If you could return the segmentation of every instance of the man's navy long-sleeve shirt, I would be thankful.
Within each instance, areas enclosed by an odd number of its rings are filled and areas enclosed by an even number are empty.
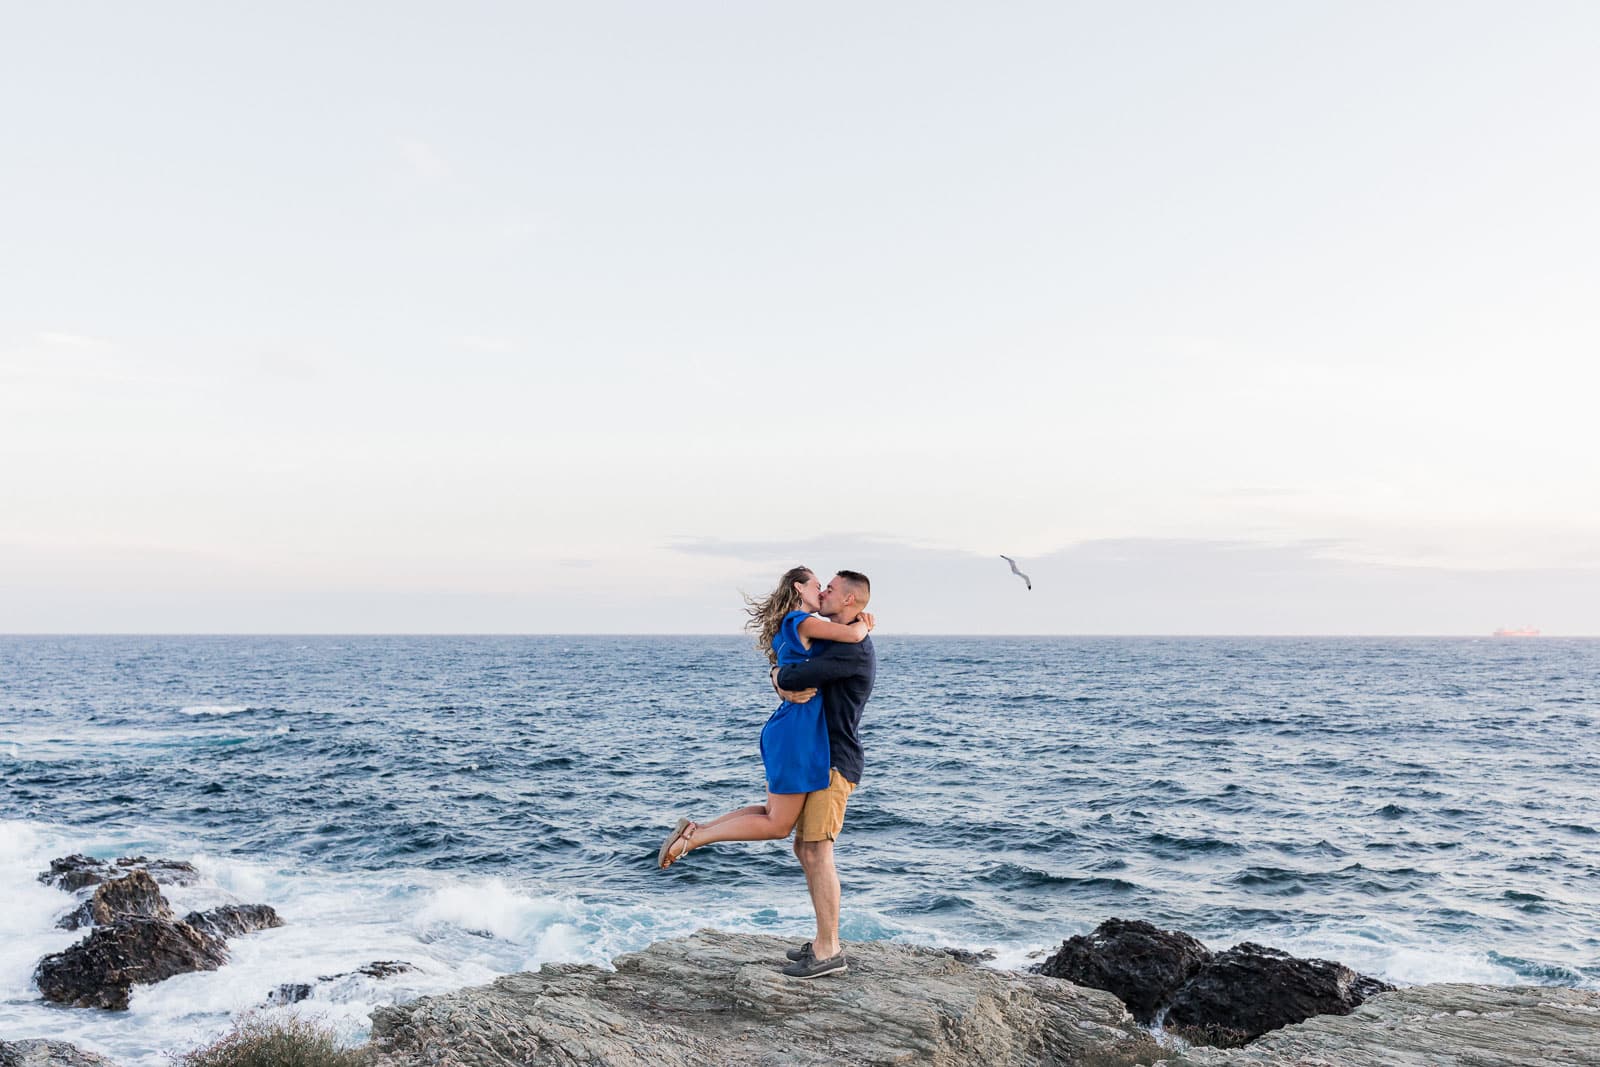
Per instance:
[[[860,785],[865,758],[859,735],[861,714],[874,686],[876,660],[871,638],[867,637],[858,643],[816,642],[813,654],[807,662],[780,667],[777,677],[777,686],[789,692],[815,687],[820,689],[829,737],[832,766],[853,784]]]

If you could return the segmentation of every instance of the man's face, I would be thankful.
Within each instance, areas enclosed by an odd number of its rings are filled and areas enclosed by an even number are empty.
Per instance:
[[[846,610],[854,598],[848,590],[844,581],[835,575],[822,591],[820,597],[820,612],[825,615],[832,615]]]

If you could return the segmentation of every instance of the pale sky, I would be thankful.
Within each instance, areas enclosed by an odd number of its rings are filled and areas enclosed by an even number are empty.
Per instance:
[[[764,590],[786,565],[875,568],[875,600],[885,632],[1483,633],[1505,624],[1600,635],[1600,4],[1574,3],[1262,3],[10,4],[0,34],[0,632],[735,632],[741,590]],[[1008,574],[1001,551],[1035,569],[1032,595]]]

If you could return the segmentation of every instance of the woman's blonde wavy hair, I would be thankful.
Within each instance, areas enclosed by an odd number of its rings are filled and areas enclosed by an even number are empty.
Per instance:
[[[815,576],[811,568],[796,566],[785,572],[773,592],[761,598],[745,597],[749,618],[744,628],[756,634],[756,647],[766,655],[771,663],[776,664],[777,657],[772,645],[783,619],[790,612],[802,608],[801,596],[793,586],[797,583],[803,584]]]

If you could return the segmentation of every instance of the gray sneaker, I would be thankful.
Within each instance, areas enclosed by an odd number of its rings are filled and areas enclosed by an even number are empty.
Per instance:
[[[790,977],[807,980],[833,974],[842,974],[848,970],[846,958],[842,950],[837,954],[826,959],[819,959],[808,953],[805,958],[789,964],[782,968],[782,973]]]
[[[811,956],[812,952],[812,942],[808,941],[798,948],[793,948],[786,950],[785,955],[788,960],[795,962],[801,961]]]

